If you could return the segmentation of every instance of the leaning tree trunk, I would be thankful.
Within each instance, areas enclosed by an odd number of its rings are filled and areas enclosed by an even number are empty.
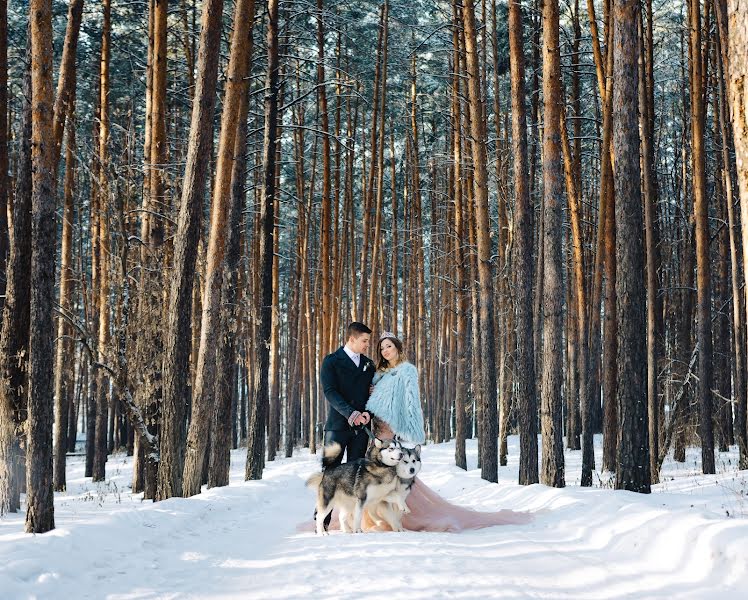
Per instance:
[[[561,209],[563,192],[562,157],[560,122],[561,116],[559,22],[559,9],[558,0],[546,0],[543,6],[543,72],[544,126],[543,141],[544,222],[544,233],[542,241],[544,246],[543,301],[543,328],[542,393],[541,403],[543,451],[541,480],[546,486],[565,487],[564,469],[561,390],[562,382],[562,301],[563,297],[561,240],[562,230],[562,218]]]
[[[236,5],[226,88],[219,143],[205,274],[200,341],[193,396],[192,417],[188,434],[183,479],[183,495],[189,497],[200,492],[209,429],[213,411],[213,383],[215,378],[217,337],[220,309],[220,298],[225,250],[226,232],[231,193],[230,186],[238,117],[243,94],[248,92],[247,61],[254,18],[254,0],[239,0]]]
[[[264,179],[260,197],[260,210],[258,216],[261,220],[259,244],[259,266],[261,274],[260,297],[260,325],[256,342],[258,380],[254,405],[251,409],[245,480],[260,479],[264,468],[265,450],[265,434],[268,403],[268,375],[270,359],[270,347],[272,328],[272,287],[274,204],[276,189],[276,134],[277,128],[279,63],[278,48],[278,0],[268,0],[268,24],[267,33],[268,65],[266,79],[265,114],[265,123],[263,143],[263,169]]]
[[[157,495],[159,500],[182,495],[182,474],[184,463],[184,452],[188,382],[190,375],[192,296],[206,181],[210,158],[213,152],[213,126],[223,5],[223,0],[205,0],[202,11],[200,44],[198,52],[197,79],[193,102],[192,119],[178,221],[174,244],[174,262],[172,271],[166,335],[164,342],[163,398]]]
[[[52,12],[51,0],[32,0],[30,8],[32,60],[32,219],[31,300],[29,347],[29,368],[27,442],[27,496],[26,533],[43,533],[54,528],[53,459],[52,451],[54,330],[52,313],[54,302],[56,236],[55,220],[53,115]]]
[[[617,387],[617,400],[620,412],[616,488],[650,493],[650,475],[647,418],[646,333],[646,306],[644,274],[644,252],[642,236],[643,227],[641,193],[640,145],[637,115],[638,99],[638,0],[614,0],[615,51],[613,75],[616,82],[613,101],[614,109],[613,147],[616,158],[615,168],[616,256],[617,261],[616,284],[618,331],[618,381],[626,383]]]
[[[512,133],[514,162],[515,218],[514,266],[515,280],[515,304],[517,335],[516,363],[517,401],[519,419],[520,449],[519,484],[526,485],[538,482],[537,401],[535,382],[532,295],[533,277],[533,209],[530,202],[528,179],[527,136],[525,105],[525,79],[522,14],[519,0],[511,0],[509,6],[509,36],[511,77]]]

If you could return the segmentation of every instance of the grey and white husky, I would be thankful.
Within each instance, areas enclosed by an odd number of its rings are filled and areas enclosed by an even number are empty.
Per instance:
[[[411,512],[405,501],[421,468],[421,460],[420,456],[421,446],[418,445],[412,449],[403,447],[403,457],[396,467],[396,471],[398,480],[394,490],[384,497],[380,502],[369,509],[371,516],[380,527],[384,521],[394,531],[404,531],[402,524],[402,516]]]
[[[341,452],[340,445],[336,443],[324,448],[322,463],[323,471],[311,476],[306,483],[308,487],[317,489],[316,517],[316,534],[325,534],[324,519],[334,508],[338,508],[341,531],[347,532],[361,532],[361,522],[363,510],[369,506],[378,503],[395,489],[399,481],[396,468],[403,456],[402,445],[396,440],[381,440],[376,437],[365,458],[331,467]]]

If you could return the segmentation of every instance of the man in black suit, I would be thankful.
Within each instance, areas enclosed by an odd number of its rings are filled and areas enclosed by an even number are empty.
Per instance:
[[[354,322],[348,326],[346,344],[333,353],[326,356],[322,363],[320,376],[324,394],[331,407],[325,426],[324,444],[328,445],[337,442],[341,447],[341,452],[334,465],[341,464],[345,450],[348,462],[364,457],[367,449],[369,438],[366,432],[357,427],[369,424],[370,416],[365,407],[368,400],[370,387],[376,368],[372,360],[363,354],[369,348],[371,330],[362,323]]]

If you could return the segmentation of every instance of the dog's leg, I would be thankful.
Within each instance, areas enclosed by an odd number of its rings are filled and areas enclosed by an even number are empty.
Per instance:
[[[354,515],[353,520],[353,533],[362,533],[361,525],[364,502],[365,501],[360,499],[356,502]]]
[[[329,506],[323,506],[319,503],[317,507],[316,518],[316,533],[319,535],[327,535],[328,533],[325,527],[324,521],[327,516],[331,510]]]
[[[344,509],[340,507],[340,511],[338,519],[341,531],[345,533],[350,533],[351,529],[349,526],[349,513]]]
[[[388,502],[382,504],[381,514],[384,521],[385,521],[392,531],[399,532],[403,531],[403,530],[400,518],[400,512],[394,504]]]

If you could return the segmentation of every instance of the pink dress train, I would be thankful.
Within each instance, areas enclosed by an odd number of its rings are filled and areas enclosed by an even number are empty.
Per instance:
[[[489,512],[478,511],[453,504],[443,498],[420,480],[417,477],[405,501],[410,511],[402,516],[403,529],[413,531],[446,532],[457,532],[502,525],[527,524],[534,518],[529,513],[504,510]],[[367,531],[391,531],[386,524],[377,525],[365,511],[362,520],[362,530]],[[388,425],[382,421],[376,419],[373,426],[379,439],[390,439],[394,436]],[[339,529],[338,513],[334,509],[329,530]],[[316,531],[313,521],[299,525],[298,531]]]
[[[491,512],[483,512],[453,504],[443,498],[424,483],[417,477],[406,500],[406,504],[411,512],[403,515],[402,522],[404,529],[414,531],[453,532],[503,525],[524,524],[529,522],[533,519],[529,513],[506,510]]]

